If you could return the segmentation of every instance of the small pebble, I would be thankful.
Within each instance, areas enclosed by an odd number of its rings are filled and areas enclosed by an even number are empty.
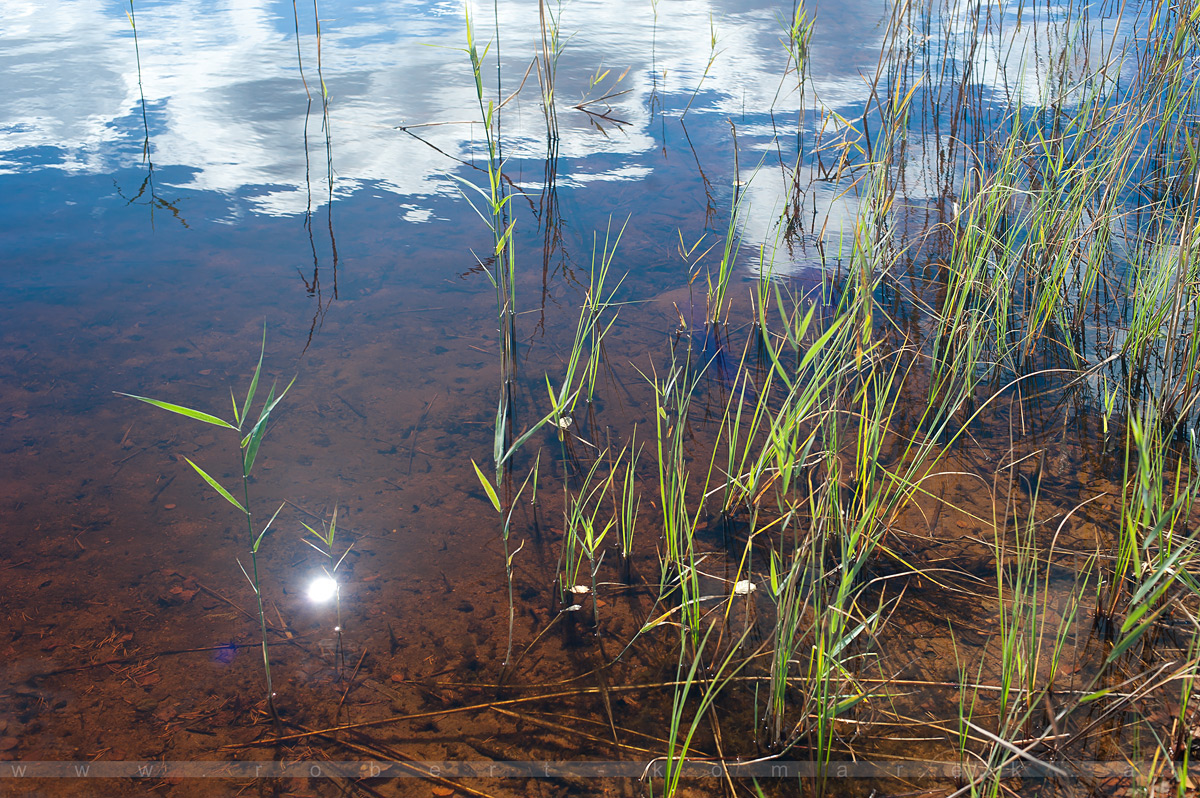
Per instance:
[[[164,506],[166,510],[172,510],[176,509],[177,505],[173,503],[169,503],[165,505]]]
[[[0,738],[0,751],[8,751],[14,749],[18,744],[18,738],[9,736],[11,737],[6,737]]]

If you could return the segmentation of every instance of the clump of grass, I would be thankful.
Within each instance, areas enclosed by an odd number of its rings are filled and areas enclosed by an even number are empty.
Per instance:
[[[679,231],[679,251],[695,284],[707,258],[704,344],[683,318],[670,349],[644,370],[647,409],[654,417],[652,477],[638,481],[639,442],[599,421],[604,387],[598,377],[617,302],[605,286],[615,244],[593,249],[592,270],[562,380],[545,379],[551,411],[513,443],[512,405],[503,391],[496,423],[496,480],[479,479],[502,516],[512,619],[511,502],[500,501],[503,467],[538,428],[553,422],[562,456],[564,538],[554,577],[561,593],[595,594],[605,550],[619,530],[626,562],[657,532],[658,601],[639,633],[678,628],[676,680],[671,702],[665,792],[675,794],[702,718],[711,722],[713,744],[722,744],[719,696],[740,667],[754,673],[754,730],[765,729],[770,756],[801,746],[823,764],[840,745],[839,724],[864,706],[892,712],[865,672],[880,665],[890,614],[907,608],[890,585],[939,584],[915,559],[946,543],[945,508],[989,524],[926,487],[937,476],[991,483],[991,532],[961,534],[995,570],[995,587],[973,597],[987,605],[993,638],[970,686],[964,664],[953,682],[961,697],[955,754],[981,764],[962,791],[999,795],[1005,766],[1088,736],[1060,730],[1080,707],[1109,717],[1175,679],[1165,671],[1129,677],[1130,693],[1094,681],[1080,691],[1063,686],[1062,663],[1077,627],[1081,595],[1094,582],[1117,633],[1094,665],[1110,677],[1141,642],[1144,655],[1169,616],[1170,597],[1198,592],[1191,502],[1200,483],[1177,445],[1196,410],[1200,334],[1195,136],[1189,122],[1199,105],[1187,70],[1196,42],[1194,13],[1154,2],[1155,35],[1082,71],[1090,43],[1073,6],[1051,21],[1056,52],[1043,96],[986,94],[972,72],[982,37],[997,33],[993,6],[892,8],[887,47],[861,119],[825,113],[820,123],[840,132],[814,153],[812,172],[858,202],[858,214],[828,258],[819,301],[772,272],[764,252],[751,302],[753,334],[725,382],[703,378],[734,357],[738,299],[734,294],[744,194],[735,189],[723,248]],[[1003,465],[987,433],[1008,412],[1036,433],[1038,402],[1058,391],[1065,381],[1067,416],[1087,384],[1103,384],[1104,430],[1126,428],[1121,510],[1111,561],[1100,554],[1072,570],[1073,585],[1063,589],[1060,536],[1075,508],[1022,471],[1032,462],[1014,454]],[[482,215],[495,233],[491,270],[501,320],[513,314],[512,226],[502,186],[484,190]],[[786,78],[804,93],[813,21],[799,4],[786,25]],[[552,71],[559,49],[558,20],[542,5],[542,67],[548,138],[556,137]],[[905,206],[906,187],[928,180],[950,212],[933,229],[909,235],[925,200]],[[471,44],[471,60],[488,138],[490,181],[502,164],[493,107],[482,99],[481,56]],[[732,633],[734,596],[744,600],[759,648]],[[928,538],[906,550],[917,515],[929,526]],[[934,150],[920,175],[911,167],[918,147]],[[715,522],[725,534],[722,550],[703,535]],[[712,560],[737,570],[732,580],[711,575]],[[692,100],[697,98],[718,50],[712,19],[712,56]],[[972,40],[961,53],[948,41],[966,30]],[[1129,67],[1136,75],[1122,87],[1110,77]],[[1057,528],[1046,520],[1052,500],[1063,521]],[[586,426],[575,417],[581,397],[588,404]],[[1194,699],[1180,691],[1181,714]],[[1152,190],[1176,195],[1147,202]]]
[[[589,583],[587,592],[591,597],[595,624],[599,625],[599,610],[596,601],[596,576],[604,555],[602,546],[609,533],[619,522],[615,516],[603,522],[601,514],[606,495],[611,493],[621,463],[606,464],[606,452],[601,452],[573,496],[569,491],[566,497],[564,545],[559,580],[561,593],[573,592],[577,598],[585,591],[581,590],[580,570],[586,559]],[[608,474],[601,479],[600,472],[602,466],[607,466]],[[579,603],[573,600],[570,605]]]
[[[711,719],[717,699],[746,665],[746,660],[738,660],[739,645],[733,645],[723,654],[716,654],[715,665],[705,666],[705,654],[712,632],[711,627],[693,648],[690,636],[680,632],[680,653],[669,721],[666,754],[663,758],[663,779],[661,796],[671,798],[678,794],[688,755],[697,732],[706,717]],[[688,715],[689,699],[698,693],[699,698],[689,720]],[[647,765],[647,773],[656,764],[656,760]]]

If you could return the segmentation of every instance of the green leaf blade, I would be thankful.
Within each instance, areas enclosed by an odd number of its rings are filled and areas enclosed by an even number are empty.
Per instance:
[[[116,391],[114,393],[141,401],[159,408],[200,421],[222,427],[236,430],[236,427],[217,417],[197,410],[174,404],[127,393]]]
[[[184,458],[192,467],[210,486],[235,507],[244,514],[248,514],[245,508],[222,486],[213,478],[200,467],[188,458]]]
[[[278,396],[274,395],[275,385],[271,390],[266,403],[262,409],[259,417],[251,431],[241,440],[240,445],[243,449],[247,448],[256,435],[260,441],[270,414],[283,398],[294,384],[298,377],[294,377]]]
[[[497,512],[502,512],[502,507],[496,491],[484,475],[474,460],[471,461],[478,478],[493,506]]]
[[[266,327],[264,322],[263,338],[260,353],[260,357],[255,369],[250,386],[248,390],[238,422],[240,430],[241,420],[246,418],[256,392],[262,367],[265,351]]]
[[[265,425],[256,425],[247,442],[243,462],[243,472],[247,477],[251,472],[260,445],[265,431]]]

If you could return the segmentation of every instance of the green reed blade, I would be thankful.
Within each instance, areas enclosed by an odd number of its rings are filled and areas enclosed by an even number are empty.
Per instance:
[[[480,483],[483,487],[493,506],[497,512],[502,512],[502,506],[494,488],[485,477],[473,459],[471,461]]]
[[[1161,616],[1170,605],[1162,604],[1154,612],[1139,623],[1126,634],[1114,647],[1105,661],[1106,666],[1116,660],[1138,641],[1149,628],[1156,623]]]
[[[229,388],[231,400],[232,408],[234,416],[234,422],[240,430],[240,427],[242,423],[242,417],[239,412],[239,410],[232,386]]]
[[[263,533],[269,530],[269,529],[275,520],[286,504],[286,503],[282,503],[272,515],[263,529]]]
[[[221,419],[206,413],[182,406],[157,400],[117,391],[113,392],[117,394],[132,398],[175,413],[218,426],[236,430],[238,428]]]
[[[241,420],[246,418],[256,392],[261,372],[265,351],[266,325],[264,325],[262,344],[260,351],[260,357],[253,374],[252,380],[245,399],[238,422],[240,427]]]
[[[286,503],[280,505],[278,509],[273,514],[256,538],[252,547],[252,554],[257,554],[262,541],[265,537],[274,521],[282,510]]]
[[[515,441],[498,461],[497,465],[498,468],[508,461],[524,443],[546,424],[556,417],[557,410],[555,409],[538,421]],[[567,399],[568,402],[573,401],[580,391],[577,388]]]
[[[256,426],[255,430],[250,437],[243,460],[243,475],[249,475],[256,458],[257,452],[261,443],[265,430],[265,426]]]
[[[235,559],[240,569],[257,596],[261,596],[259,586],[246,569],[239,559]]]
[[[498,402],[494,431],[493,446],[493,454],[496,465],[497,471],[499,471],[504,461],[503,453],[504,445],[504,437],[506,433],[505,398],[503,387]]]
[[[200,467],[188,458],[184,458],[203,479],[223,497],[244,514],[248,514],[245,508],[223,487]]]
[[[274,396],[274,385],[272,388],[267,402],[264,406],[257,421],[251,431],[240,443],[242,448],[246,448],[251,439],[260,429],[264,427],[270,413],[274,408],[284,397],[296,381],[297,377],[294,377],[285,388],[278,396]]]
[[[243,475],[249,475],[265,432],[265,425],[274,397],[275,385],[272,385],[265,405],[258,421],[247,436],[239,443],[244,451],[243,458]]]

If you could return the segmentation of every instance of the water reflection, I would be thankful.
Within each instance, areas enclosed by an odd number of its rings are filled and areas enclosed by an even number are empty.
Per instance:
[[[136,12],[133,0],[129,0],[128,16],[133,37],[135,61],[137,67],[139,100],[144,134],[142,149],[142,161],[146,168],[146,175],[136,193],[127,199],[126,205],[145,204],[150,210],[150,218],[152,228],[154,223],[154,209],[165,209],[186,228],[187,224],[181,215],[177,206],[169,200],[158,195],[155,188],[154,175],[154,165],[151,155],[151,141],[149,121],[142,80],[140,48],[138,46]],[[125,199],[124,193],[117,184],[117,192]]]
[[[4,336],[15,352],[32,329],[43,360],[14,358],[2,409],[13,430],[8,488],[14,497],[51,495],[12,524],[37,531],[50,503],[140,534],[170,526],[167,557],[222,575],[233,569],[216,555],[182,551],[212,514],[174,480],[178,442],[102,408],[107,390],[168,382],[172,399],[212,398],[212,371],[238,373],[235,343],[260,334],[260,314],[290,310],[284,291],[303,292],[299,324],[284,323],[280,338],[307,352],[295,415],[286,417],[269,483],[287,487],[302,469],[309,501],[349,497],[374,548],[362,554],[388,590],[362,605],[404,611],[401,641],[387,627],[390,646],[422,678],[471,669],[495,653],[481,633],[496,602],[488,590],[499,559],[483,540],[495,527],[464,499],[479,488],[465,463],[492,447],[498,359],[516,385],[502,384],[503,432],[511,439],[543,411],[542,379],[558,372],[588,282],[586,268],[607,220],[613,240],[630,210],[637,214],[619,253],[637,301],[624,310],[612,357],[600,346],[605,396],[545,438],[562,449],[562,474],[578,477],[610,438],[608,425],[648,429],[646,385],[628,369],[675,328],[673,355],[707,365],[696,417],[715,424],[738,389],[740,332],[704,325],[695,304],[704,270],[720,255],[731,207],[741,203],[742,265],[790,271],[837,262],[839,236],[860,213],[853,183],[866,172],[854,139],[876,123],[869,97],[916,87],[921,61],[903,52],[883,64],[866,52],[884,38],[915,30],[914,43],[999,85],[1002,74],[955,52],[953,20],[921,30],[901,20],[875,26],[879,5],[853,1],[826,12],[802,83],[783,45],[775,8],[748,3],[574,3],[554,8],[557,20],[576,35],[552,49],[539,33],[532,4],[504,3],[499,16],[504,57],[499,102],[517,89],[537,56],[542,91],[531,83],[505,107],[503,138],[521,266],[518,331],[501,341],[483,273],[494,268],[484,225],[470,217],[454,175],[481,183],[482,132],[466,57],[461,9],[455,4],[387,3],[365,8],[298,0],[215,8],[195,3],[138,5],[136,29],[100,5],[76,2],[69,8],[95,23],[62,38],[23,18],[20,3],[0,9],[1,58],[25,71],[50,101],[21,85],[0,101],[4,122],[27,138],[0,141],[11,186],[94,185],[134,173],[155,213],[162,189],[187,196],[192,231],[166,224],[139,240],[122,239],[145,228],[142,216],[92,242],[78,230],[69,248],[56,240],[36,266],[99,262],[96,298],[72,287],[44,301],[25,298]],[[959,160],[946,152],[937,99],[925,107],[896,160],[905,199],[935,215],[949,193]],[[112,492],[85,466],[49,480],[25,462],[71,463],[87,450],[140,473]],[[919,344],[921,315],[899,287],[884,283],[879,303]],[[107,95],[86,63],[111,53],[128,85]],[[551,551],[556,521],[548,512],[545,539],[533,507],[532,541],[520,567]],[[26,421],[48,411],[64,443]],[[530,612],[527,639],[541,640],[547,618]],[[70,226],[50,219],[33,236],[59,236]],[[179,507],[204,522],[187,527],[166,513]],[[289,245],[301,281],[276,262]],[[454,560],[456,585],[430,565]],[[953,462],[952,471],[992,471],[998,466]],[[756,380],[776,367],[759,350]],[[995,508],[954,498],[982,518]],[[1059,419],[1067,411],[1047,400],[1039,411]],[[414,229],[449,212],[460,212],[447,224]],[[53,307],[68,291],[81,310]],[[1019,42],[998,30],[988,47]],[[970,111],[983,107],[983,91],[972,88]],[[98,219],[107,195],[88,194]],[[556,112],[542,112],[552,82]],[[630,604],[639,624],[652,610]],[[1083,469],[1064,457],[1060,472]],[[1065,388],[1048,380],[1030,391]],[[584,647],[573,639],[561,659]]]
[[[304,69],[304,58],[297,0],[293,0],[292,8],[295,25],[297,66],[306,96],[303,139],[305,160],[305,183],[307,203],[304,214],[304,222],[312,257],[311,279],[300,272],[307,294],[316,299],[316,309],[312,318],[305,350],[311,345],[313,337],[323,324],[326,313],[338,295],[338,254],[333,222],[334,175],[332,135],[330,127],[329,100],[321,57],[321,23],[317,3],[313,1],[313,37],[316,43],[318,84],[320,88],[321,110],[321,129],[323,133],[325,161],[324,179],[327,189],[325,205],[325,213],[332,267],[332,290],[327,297],[321,285],[320,268],[320,257],[313,225],[312,161],[310,151],[309,127],[313,111],[313,96]]]
[[[463,53],[464,28],[461,10],[442,4],[390,2],[364,7],[335,2],[322,6],[320,51],[305,7],[265,0],[221,6],[195,1],[146,4],[137,9],[142,81],[159,166],[187,166],[189,176],[172,187],[182,190],[219,192],[231,198],[234,213],[302,214],[310,207],[306,155],[293,146],[295,131],[304,129],[307,82],[297,66],[321,61],[331,100],[328,111],[339,130],[338,186],[329,186],[325,200],[369,183],[406,196],[455,193],[448,172],[477,156],[479,140],[470,70]],[[679,114],[696,93],[690,112],[740,116],[788,106],[789,98],[776,99],[784,58],[770,10],[723,11],[706,2],[683,2],[653,10],[645,2],[575,3],[561,9],[560,24],[574,34],[564,44],[557,67],[561,176],[564,184],[639,178],[627,159],[654,151],[653,111]],[[107,173],[129,164],[137,154],[113,144],[142,122],[137,59],[125,13],[93,0],[75,0],[47,10],[33,0],[16,0],[0,10],[0,56],[7,74],[21,75],[0,103],[6,134],[0,148],[6,169],[29,168],[13,155],[31,147],[53,147],[59,155],[37,165],[74,172]],[[508,1],[498,6],[506,85],[514,88],[541,44],[535,5]],[[824,101],[840,106],[865,96],[855,77],[871,41],[860,40],[858,57],[845,58],[845,42],[814,56]],[[517,97],[504,119],[508,157],[542,157],[546,143],[539,96],[535,90]],[[428,146],[397,131],[418,125]],[[710,65],[711,31],[716,32],[718,51]],[[877,5],[858,10],[877,15]]]
[[[859,212],[856,179],[839,168],[871,131],[882,95],[912,89],[917,112],[901,164],[907,201],[935,205],[944,220],[957,175],[970,164],[957,143],[993,123],[990,99],[1039,103],[1065,98],[1078,74],[1103,62],[1102,36],[1059,57],[1081,30],[1113,28],[1115,21],[1086,7],[1041,11],[1037,37],[1031,17],[972,2],[949,3],[930,15],[887,15],[882,0],[856,0],[781,13],[776,4],[698,0],[531,4],[511,1],[473,7],[480,35],[497,39],[485,63],[486,89],[503,107],[505,173],[513,191],[527,196],[541,240],[543,277],[565,256],[559,192],[605,183],[646,184],[650,176],[690,163],[705,228],[722,231],[734,189],[745,192],[738,230],[762,255],[741,262],[752,271],[791,273],[826,263]],[[125,201],[167,211],[186,224],[177,198],[204,194],[225,206],[210,219],[233,224],[251,215],[303,218],[311,266],[297,267],[307,294],[315,299],[309,341],[338,293],[338,254],[332,204],[365,188],[397,195],[396,217],[411,225],[435,220],[438,198],[460,203],[458,176],[478,183],[485,152],[473,77],[466,54],[464,9],[455,2],[387,2],[365,7],[344,2],[249,0],[221,8],[195,0],[138,4],[136,18],[92,0],[73,0],[47,12],[32,0],[17,0],[0,8],[0,67],[21,77],[0,100],[0,174],[54,170],[78,176],[142,169],[141,185],[117,191]],[[818,35],[801,51],[787,35],[798,19],[815,19]],[[737,187],[709,179],[713,166],[738,163]],[[896,45],[880,60],[884,40]]]

